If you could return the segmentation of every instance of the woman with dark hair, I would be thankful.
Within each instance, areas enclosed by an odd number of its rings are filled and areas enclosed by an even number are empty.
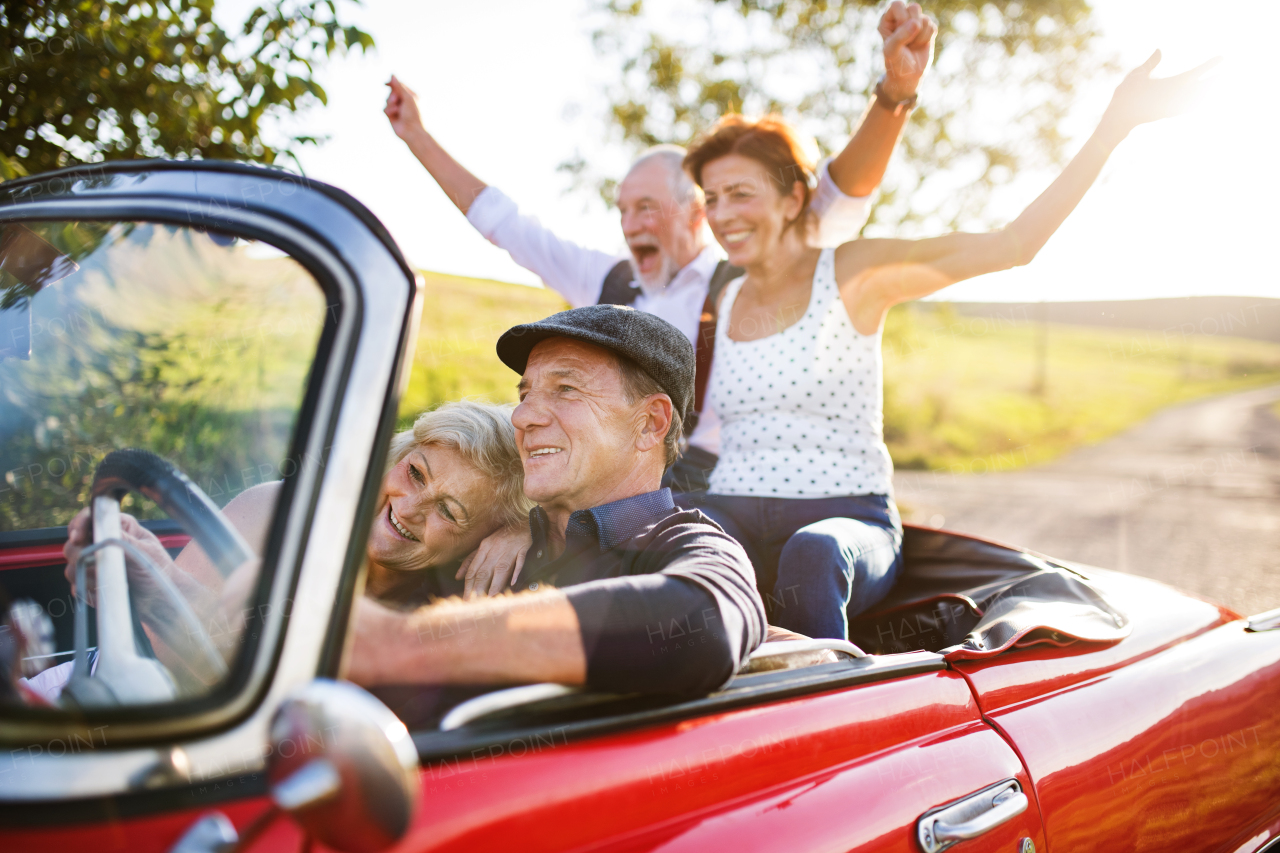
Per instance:
[[[1094,134],[1057,179],[1009,226],[986,234],[954,233],[922,240],[860,239],[832,249],[811,248],[805,240],[812,173],[791,127],[774,117],[754,122],[728,115],[691,149],[684,164],[705,194],[708,223],[732,263],[747,273],[727,286],[720,302],[709,403],[722,421],[722,452],[706,495],[686,498],[716,520],[749,550],[773,625],[815,637],[846,637],[849,619],[877,603],[888,592],[901,568],[901,524],[892,496],[892,464],[882,435],[882,368],[879,339],[886,314],[893,305],[926,296],[958,281],[1028,263],[1088,191],[1113,148],[1137,125],[1180,113],[1210,63],[1173,78],[1151,79],[1159,51],[1122,81]]]

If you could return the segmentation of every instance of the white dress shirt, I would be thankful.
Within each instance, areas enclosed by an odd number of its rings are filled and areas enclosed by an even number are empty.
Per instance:
[[[466,218],[488,241],[507,251],[515,262],[539,276],[546,286],[561,294],[574,308],[598,303],[606,276],[619,261],[628,260],[630,256],[590,249],[555,235],[532,216],[521,213],[514,201],[491,185],[474,198]],[[700,315],[716,265],[723,256],[718,246],[706,248],[664,287],[654,287],[638,282],[641,291],[632,304],[636,309],[655,314],[682,331],[692,343],[696,340]],[[847,197],[829,177],[828,161],[823,161],[818,170],[818,181],[810,203],[818,222],[810,236],[810,244],[826,249],[854,239],[869,215],[869,197]],[[704,408],[688,443],[718,455],[720,423],[708,406]]]

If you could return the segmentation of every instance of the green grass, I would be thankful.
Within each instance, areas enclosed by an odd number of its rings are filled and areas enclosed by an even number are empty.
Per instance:
[[[0,362],[0,493],[0,530],[64,525],[85,503],[94,469],[109,451],[125,447],[144,447],[174,462],[220,505],[243,489],[287,470],[288,443],[325,316],[325,299],[308,272],[293,260],[231,250],[196,232],[146,225],[133,228],[112,227],[96,251],[81,253],[79,272],[40,292],[32,304],[32,358]],[[129,510],[156,518],[156,507],[129,503]]]
[[[919,303],[893,309],[885,329],[885,435],[896,464],[902,468],[972,471],[1006,470],[1051,459],[1075,447],[1103,440],[1173,403],[1280,381],[1280,345],[1223,337],[1166,340],[1160,333],[1060,326],[959,317],[950,306]],[[516,376],[498,361],[493,348],[499,334],[510,326],[564,309],[565,304],[554,292],[517,285],[424,272],[427,282],[422,322],[409,388],[400,408],[402,422],[446,400],[469,396],[509,403],[515,399]],[[1042,334],[1047,334],[1044,389],[1036,389],[1037,351]]]
[[[1098,442],[1177,402],[1280,382],[1280,345],[1226,337],[1165,338],[1162,333],[989,320],[958,316],[950,306],[922,303],[893,309],[885,333],[886,438],[898,467],[973,472],[1005,470],[1052,459],[1077,446]],[[1037,388],[1038,350],[1044,340],[1044,388]]]
[[[418,413],[449,400],[471,397],[500,402],[515,402],[518,376],[498,360],[494,347],[500,334],[515,324],[539,319],[569,307],[559,295],[549,290],[480,279],[424,272],[426,283],[418,341],[407,391],[399,407],[402,428]]]

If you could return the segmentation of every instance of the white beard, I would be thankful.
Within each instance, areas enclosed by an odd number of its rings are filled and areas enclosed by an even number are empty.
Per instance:
[[[671,257],[664,252],[659,251],[661,262],[659,267],[652,273],[647,276],[642,275],[633,256],[629,259],[635,280],[645,287],[652,289],[662,289],[669,285],[679,271]]]

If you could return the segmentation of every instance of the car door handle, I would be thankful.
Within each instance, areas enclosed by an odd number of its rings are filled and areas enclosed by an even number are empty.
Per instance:
[[[975,838],[1016,817],[1027,809],[1029,801],[1016,780],[1006,780],[953,803],[931,810],[918,820],[917,835],[921,848],[927,853],[937,853],[960,841]]]

